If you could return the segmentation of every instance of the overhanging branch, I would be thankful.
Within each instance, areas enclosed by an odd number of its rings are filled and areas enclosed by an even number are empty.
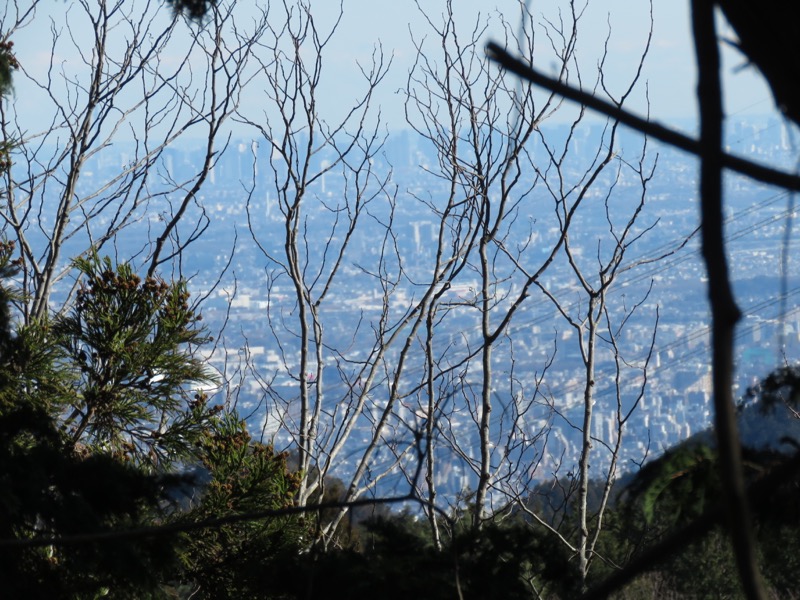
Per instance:
[[[646,135],[699,157],[702,153],[701,145],[699,141],[660,124],[635,115],[576,87],[571,86],[538,71],[529,64],[507,52],[503,47],[494,42],[488,42],[486,49],[487,55],[501,66],[534,84],[618,121],[623,124]],[[800,191],[800,177],[722,152],[720,158],[723,167],[758,181],[796,191]]]

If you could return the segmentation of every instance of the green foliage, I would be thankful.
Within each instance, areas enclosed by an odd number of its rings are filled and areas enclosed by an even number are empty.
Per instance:
[[[449,598],[479,599],[488,598],[531,598],[536,590],[554,599],[556,592],[567,598],[575,591],[574,584],[577,580],[564,548],[548,534],[542,534],[514,518],[502,523],[489,522],[478,531],[468,526],[451,531],[443,524],[443,546],[440,550],[433,545],[427,520],[403,512],[368,521],[359,537],[360,546],[326,551],[314,548],[308,553],[291,557],[278,568],[283,575],[272,583],[272,593],[290,598],[328,598],[335,589],[337,597],[350,600],[424,598],[428,599]]]
[[[0,538],[6,541],[90,534],[116,528],[134,528],[150,520],[145,515],[157,509],[164,480],[145,476],[140,472],[105,455],[83,457],[71,454],[61,439],[55,424],[47,415],[23,405],[17,411],[0,413],[0,464],[3,492],[0,502]],[[117,597],[137,597],[144,590],[156,588],[163,573],[177,558],[169,545],[145,539],[27,548],[3,548],[0,552],[0,571],[5,597],[32,598],[92,597],[103,589],[111,587],[117,590]]]
[[[684,547],[680,554],[667,558],[660,568],[665,575],[668,588],[674,593],[686,598],[714,598],[725,599],[744,598],[740,585],[740,581],[732,548],[727,535],[722,529],[716,529],[706,536]]]
[[[19,64],[13,51],[13,42],[9,40],[0,41],[0,97],[10,92],[13,86],[13,71],[19,69]]]
[[[776,592],[777,597],[790,598],[797,593],[797,575],[800,570],[800,515],[798,508],[800,496],[797,492],[799,482],[795,481],[791,485],[794,489],[792,494],[788,494],[786,488],[773,499],[781,503],[779,508],[773,502],[769,513],[771,519],[764,518],[763,513],[759,523],[758,535],[761,541],[760,546],[764,576]]]
[[[765,411],[773,409],[777,405],[787,402],[796,407],[800,402],[800,365],[786,365],[771,372],[752,393],[758,394],[760,402],[759,406]]]
[[[142,281],[126,263],[114,267],[109,259],[92,258],[75,261],[84,278],[73,309],[51,321],[32,323],[13,332],[9,302],[18,298],[7,285],[0,286],[0,577],[7,597],[90,598],[108,595],[117,598],[159,597],[179,592],[163,582],[185,582],[198,598],[253,597],[253,580],[260,580],[262,568],[282,552],[297,553],[304,532],[298,519],[272,519],[198,530],[184,536],[160,537],[137,536],[100,542],[60,544],[59,538],[134,529],[174,521],[193,523],[210,518],[291,505],[299,481],[287,471],[285,455],[275,453],[271,447],[253,442],[237,415],[207,406],[206,396],[191,387],[212,378],[193,350],[207,338],[192,307],[184,282],[168,283],[152,277]],[[15,271],[13,243],[2,243],[0,247],[0,275],[6,283]],[[180,489],[192,489],[201,500],[186,513],[174,503]],[[175,467],[200,464],[208,481],[203,485],[175,472]],[[39,539],[56,542],[28,547],[18,545]]]
[[[23,328],[17,336],[13,335],[9,302],[16,296],[7,286],[8,278],[14,273],[13,244],[3,243],[0,247],[1,302],[0,409],[0,541],[0,577],[5,597],[44,598],[94,597],[106,590],[114,588],[116,597],[140,597],[143,591],[156,588],[161,573],[177,559],[170,546],[143,539],[90,544],[52,545],[40,547],[14,547],[12,543],[40,539],[50,540],[72,535],[84,535],[119,527],[135,527],[149,521],[163,499],[162,490],[171,478],[149,476],[107,454],[80,452],[64,432],[56,399],[64,394],[66,379],[59,369],[60,350],[42,327]]]
[[[114,268],[109,259],[91,258],[76,260],[76,265],[85,278],[71,312],[39,327],[51,334],[63,354],[58,368],[74,377],[71,393],[61,398],[69,413],[64,423],[72,442],[153,468],[166,469],[193,456],[198,442],[222,407],[208,407],[205,395],[191,387],[211,382],[213,378],[202,360],[194,355],[195,348],[209,338],[198,324],[201,319],[188,304],[189,295],[184,282],[171,283],[152,277],[141,280],[129,265],[123,263]]]
[[[675,533],[679,528],[701,516],[715,515],[723,517],[716,451],[705,446],[681,446],[652,462],[641,470],[625,494],[625,500],[609,514],[601,545],[602,553],[622,565],[649,545]],[[800,562],[800,477],[795,469],[790,475],[775,480],[767,493],[759,493],[751,504],[757,542],[757,556],[769,590],[776,597],[792,597],[796,589],[796,574]],[[675,597],[742,598],[737,567],[728,537],[723,527],[718,526],[702,537],[686,543],[678,554],[668,556],[651,572],[639,578],[635,589],[667,590]],[[770,450],[757,451],[744,448],[743,459],[747,484],[760,485],[764,476],[787,461],[786,456]]]
[[[12,140],[2,140],[0,143],[0,176],[7,172],[11,167],[12,163],[11,156],[11,152],[16,145],[16,142]]]
[[[0,358],[5,357],[12,345],[11,318],[10,307],[11,309],[11,302],[18,296],[6,284],[17,271],[17,265],[13,258],[15,247],[14,243],[3,240],[0,240]]]
[[[276,584],[271,579],[281,580],[284,576],[272,568],[282,557],[298,555],[306,532],[299,517],[288,517],[252,520],[192,532],[184,537],[184,581],[194,592],[194,598],[251,598],[270,597],[269,592]],[[200,445],[200,459],[210,481],[204,486],[199,504],[191,511],[177,517],[181,522],[197,522],[205,519],[287,507],[291,506],[299,484],[298,476],[288,472],[285,454],[275,453],[273,447],[252,441],[244,423],[229,412],[204,433]]]
[[[707,446],[701,445],[679,447],[666,453],[657,461],[652,462],[642,468],[629,492],[633,498],[641,501],[641,509],[646,522],[651,525],[657,522],[671,526],[699,516],[719,499],[720,485],[717,474],[716,452]]]
[[[671,450],[642,468],[624,494],[624,500],[615,512],[624,514],[622,527],[613,527],[606,532],[605,546],[610,543],[608,538],[614,536],[614,543],[627,548],[630,556],[672,534],[679,528],[712,510],[720,510],[721,487],[718,475],[717,451],[705,445],[695,444],[681,446]],[[654,571],[639,579],[638,590],[648,582],[658,581],[661,587],[676,597],[704,597],[737,598],[740,592],[738,575],[730,544],[724,532],[716,528],[703,537],[686,544],[678,555],[666,556]],[[628,560],[617,553],[616,560]],[[610,517],[613,522],[616,514]]]

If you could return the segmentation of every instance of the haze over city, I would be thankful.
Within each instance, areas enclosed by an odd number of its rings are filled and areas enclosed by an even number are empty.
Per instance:
[[[796,475],[766,483],[800,440],[796,387],[800,378],[800,260],[796,251],[797,119],[782,99],[783,115],[758,70],[735,44],[742,26],[703,0],[494,1],[238,0],[15,0],[0,10],[0,319],[0,475],[11,482],[0,499],[0,558],[15,595],[29,585],[60,597],[138,596],[143,589],[172,598],[299,598],[341,588],[358,598],[429,597],[398,582],[449,597],[570,598],[633,568],[631,598],[724,592],[751,561],[723,553],[706,570],[695,567],[725,543],[722,514],[738,536],[756,516],[758,541],[738,541],[737,552],[761,551],[776,598],[793,586],[784,573],[796,554]],[[490,40],[562,84],[606,102],[608,118],[501,69],[484,51]],[[635,562],[664,539],[682,551],[643,571]],[[744,486],[772,486],[749,512]],[[702,538],[669,542],[697,523],[705,523]],[[770,555],[778,539],[793,540],[782,553]],[[708,88],[699,100],[696,63]],[[628,128],[630,113],[652,121]]]

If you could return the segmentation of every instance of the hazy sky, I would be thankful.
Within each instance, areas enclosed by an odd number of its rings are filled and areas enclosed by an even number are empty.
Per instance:
[[[435,22],[443,10],[444,0],[343,0],[344,15],[337,33],[331,44],[326,67],[331,83],[323,102],[344,105],[353,97],[360,83],[356,61],[368,61],[376,44],[381,43],[386,54],[393,56],[393,66],[378,96],[389,129],[403,128],[402,98],[395,91],[404,85],[414,54],[410,36],[422,37],[428,29],[419,9],[420,5]],[[695,80],[693,47],[690,35],[689,0],[654,0],[654,36],[643,74],[648,86],[651,118],[670,124],[695,115]],[[578,54],[586,78],[595,70],[610,23],[611,33],[606,71],[613,89],[622,90],[632,73],[645,42],[649,19],[649,4],[644,0],[590,0],[579,26]],[[743,59],[730,49],[724,70],[728,115],[765,114],[773,111],[773,103],[769,92],[751,68],[740,69]],[[49,14],[57,22],[64,18],[65,4],[46,0],[39,14],[40,23],[14,38],[19,60],[28,68],[46,64],[49,48],[42,42],[49,34]],[[497,24],[499,14],[516,27],[519,23],[519,0],[454,0],[459,25],[467,35],[478,14],[488,16]],[[528,6],[538,21],[558,19],[558,9],[567,3],[563,0],[529,0]],[[338,3],[334,0],[310,0],[315,16],[323,28],[338,13]],[[245,19],[256,0],[242,0],[237,8]],[[643,87],[640,96],[628,106],[640,112],[645,110]],[[500,32],[496,26],[481,41],[481,47]],[[546,61],[535,66],[547,71],[552,67]],[[17,87],[21,97],[25,89],[24,84]]]
[[[653,0],[654,34],[642,78],[648,83],[651,117],[666,121],[692,117],[696,114],[694,50],[690,33],[689,0]],[[409,31],[424,31],[424,23],[414,0],[377,1],[373,0],[344,0],[345,13],[336,49],[343,75],[356,59],[365,59],[378,39],[395,53],[392,90],[402,85],[412,57],[412,48],[409,42]],[[587,73],[597,62],[610,24],[611,28],[610,53],[607,65],[612,81],[627,82],[646,40],[646,32],[649,25],[649,4],[644,0],[591,0],[579,26],[578,52]],[[725,89],[728,115],[770,113],[774,106],[769,92],[752,68],[739,68],[745,63],[735,50],[725,49]],[[501,11],[511,23],[519,23],[517,0],[456,0],[455,4],[465,26],[473,21],[476,15]],[[545,18],[554,19],[558,8],[566,4],[560,0],[529,0],[528,5],[538,22]],[[442,3],[434,0],[418,0],[431,15],[440,14]],[[730,34],[721,19],[721,30],[726,36]],[[334,2],[316,2],[331,8]],[[535,65],[546,72],[549,65]],[[644,104],[640,103],[637,109],[645,110]]]

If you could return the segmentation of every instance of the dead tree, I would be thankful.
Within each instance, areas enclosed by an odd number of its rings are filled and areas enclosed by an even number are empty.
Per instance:
[[[580,341],[585,365],[585,404],[588,414],[581,427],[585,441],[579,474],[584,523],[590,518],[586,504],[591,437],[596,342],[602,334],[609,348],[620,349],[616,341],[626,316],[610,310],[605,298],[621,266],[630,267],[625,253],[647,229],[639,221],[653,167],[643,157],[630,164],[616,156],[616,123],[610,123],[594,157],[579,177],[570,179],[571,152],[585,116],[578,112],[566,140],[548,142],[545,121],[560,106],[556,96],[534,97],[530,88],[520,88],[497,74],[474,50],[487,26],[484,20],[465,26],[457,21],[452,3],[447,3],[441,18],[425,7],[430,33],[415,40],[418,58],[409,80],[407,107],[409,122],[435,152],[436,166],[426,167],[441,184],[441,197],[417,196],[418,201],[430,207],[431,219],[439,225],[437,257],[442,254],[442,246],[458,249],[459,272],[430,304],[428,322],[441,331],[460,331],[457,336],[444,336],[429,325],[418,346],[424,349],[424,374],[415,403],[425,435],[425,485],[419,490],[431,504],[438,498],[435,487],[437,452],[463,463],[473,475],[474,486],[469,495],[474,526],[497,515],[524,495],[537,474],[558,400],[545,395],[543,384],[557,352],[544,356],[533,376],[521,376],[515,346],[524,349],[524,311],[535,302],[539,292],[556,303],[569,325],[585,331],[585,320],[569,313],[551,285],[555,262],[564,258],[591,299],[587,313],[591,331]],[[575,219],[588,195],[604,194],[608,202],[615,184],[599,183],[606,174],[624,171],[640,180],[641,198],[625,215],[614,215],[606,203],[610,248],[600,262],[597,287],[589,283],[574,254]],[[581,12],[570,3],[565,20],[548,22],[541,33],[560,63],[560,78],[581,77],[573,59]],[[622,406],[622,390],[617,395],[616,439],[602,440],[610,453],[605,500],[609,496],[625,423],[638,402]],[[537,19],[524,10],[522,36],[502,18],[507,44],[530,54],[540,50],[533,33]],[[602,523],[602,515],[595,515],[597,527],[590,538],[585,526],[578,542],[567,542],[583,560],[584,575]],[[616,100],[621,106],[639,81],[636,68],[628,87]],[[638,381],[646,381],[647,357],[634,370]],[[459,409],[468,413],[470,426],[465,428]],[[433,532],[437,536],[435,514],[430,512]],[[602,62],[596,85],[603,87]],[[542,207],[552,206],[549,221]],[[555,225],[556,236],[545,233]],[[619,362],[618,377],[626,370]],[[632,396],[641,398],[642,386]]]
[[[539,97],[492,67],[481,49],[488,20],[459,23],[454,2],[444,2],[442,15],[420,5],[428,30],[411,35],[417,54],[405,91],[407,121],[416,134],[418,184],[397,190],[392,170],[409,165],[388,165],[381,157],[383,140],[369,109],[386,66],[378,48],[372,63],[362,66],[364,85],[351,110],[335,119],[327,115],[321,95],[326,86],[325,55],[338,23],[321,24],[305,3],[286,2],[270,14],[272,26],[258,47],[260,80],[265,100],[263,113],[238,116],[260,134],[259,148],[253,151],[254,169],[271,174],[267,190],[253,183],[248,208],[251,231],[265,265],[266,328],[275,346],[278,366],[259,366],[255,356],[248,368],[264,385],[265,430],[296,447],[303,486],[297,502],[303,506],[321,498],[328,474],[346,472],[344,501],[353,501],[375,493],[381,481],[406,486],[427,505],[433,538],[440,536],[435,507],[459,508],[464,496],[439,494],[439,486],[464,486],[475,528],[517,503],[537,477],[554,413],[554,400],[542,387],[557,349],[541,348],[541,361],[533,368],[518,357],[526,351],[525,312],[537,297],[539,307],[550,302],[539,293],[556,260],[566,255],[574,221],[600,174],[617,166],[649,177],[644,163],[623,163],[610,151],[600,150],[577,182],[566,182],[570,152],[574,138],[548,144],[542,125],[561,104],[555,95]],[[575,53],[581,11],[570,3],[564,17],[539,25],[535,15],[524,13],[528,25],[520,32],[500,14],[490,17],[520,49],[552,53],[565,80],[576,75]],[[617,270],[639,224],[632,212],[630,225],[612,225],[618,251],[608,259]],[[354,326],[342,337],[335,307],[349,306]],[[327,541],[347,512],[344,508],[319,530]],[[617,318],[603,303],[599,317]],[[414,223],[408,223],[405,208],[413,205]],[[547,187],[560,175],[564,188]],[[577,113],[573,130],[583,123],[583,114]],[[463,477],[443,468],[455,465]],[[600,149],[610,139],[596,140]],[[352,288],[342,289],[347,276]]]
[[[269,410],[298,451],[298,467],[303,476],[297,501],[301,506],[320,495],[327,475],[363,414],[368,410],[383,349],[377,342],[352,371],[349,367],[351,357],[327,338],[328,305],[346,300],[336,286],[348,264],[351,245],[365,243],[361,232],[363,220],[380,230],[375,239],[380,254],[391,252],[392,240],[387,233],[394,202],[385,177],[372,168],[384,141],[373,113],[372,98],[388,67],[380,48],[376,48],[370,65],[363,65],[364,89],[355,93],[350,111],[331,120],[327,115],[321,90],[325,80],[326,50],[339,22],[323,25],[316,21],[307,2],[287,2],[273,6],[267,35],[257,46],[258,73],[253,83],[261,89],[265,100],[262,114],[240,114],[239,119],[259,132],[261,151],[254,156],[256,168],[267,169],[271,183],[265,203],[256,201],[266,193],[254,186],[249,190],[248,215],[252,236],[266,262],[266,288],[269,296],[285,292],[292,298],[289,304],[271,303],[266,315],[268,331],[280,349],[284,374],[296,385],[296,397],[282,392],[274,378],[253,366],[253,372],[267,383],[270,400]],[[328,392],[325,383],[331,371],[338,371],[343,385]],[[363,342],[360,330],[355,330],[350,343]],[[378,335],[385,335],[386,322],[377,326]],[[386,270],[379,259],[376,273]],[[308,234],[311,227],[322,233]],[[334,188],[335,195],[324,194]]]
[[[719,41],[714,20],[715,4],[721,7],[740,37],[739,47],[762,72],[769,82],[779,108],[791,119],[798,121],[797,93],[791,74],[798,69],[793,50],[797,45],[797,9],[794,3],[776,2],[757,7],[735,0],[699,0],[692,3],[692,22],[698,68],[698,102],[700,109],[700,139],[696,140],[624,110],[585,91],[550,78],[511,56],[496,44],[489,44],[488,51],[496,59],[528,80],[620,121],[637,130],[697,156],[701,159],[700,187],[703,243],[703,254],[709,274],[709,295],[712,311],[712,359],[715,429],[720,450],[720,475],[724,485],[726,516],[744,592],[750,598],[764,598],[765,592],[755,557],[752,527],[742,472],[740,447],[731,393],[733,365],[732,342],[734,328],[740,313],[731,292],[722,226],[722,171],[727,168],[759,181],[793,190],[800,190],[800,179],[791,174],[727,154],[722,147],[722,89],[720,83]],[[705,515],[666,539],[592,592],[590,597],[606,597],[658,560],[677,551],[686,543],[707,532],[709,525],[719,519],[717,515]],[[783,467],[796,468],[792,460]]]
[[[22,286],[26,300],[21,309],[28,320],[46,316],[50,298],[61,281],[67,307],[74,274],[70,259],[126,244],[138,245],[138,262],[150,273],[166,269],[179,277],[189,256],[186,249],[201,236],[209,221],[197,195],[228,140],[225,124],[238,104],[253,43],[264,33],[264,20],[234,31],[231,24],[235,2],[221,3],[213,9],[204,28],[189,27],[182,19],[167,19],[162,6],[140,7],[126,3],[81,1],[69,5],[48,27],[41,3],[35,1],[28,11],[15,1],[14,6],[24,19],[0,24],[7,35],[28,34],[22,26],[36,27],[36,34],[46,31],[50,57],[47,65],[24,64],[15,75],[16,94],[7,95],[0,107],[0,125],[4,141],[11,144],[13,167],[5,172],[5,207],[1,214],[4,234],[15,241],[22,257]],[[206,156],[191,175],[175,179],[166,159],[168,149],[191,135],[201,135]],[[33,120],[26,104],[41,106]],[[103,178],[91,172],[103,170]]]

